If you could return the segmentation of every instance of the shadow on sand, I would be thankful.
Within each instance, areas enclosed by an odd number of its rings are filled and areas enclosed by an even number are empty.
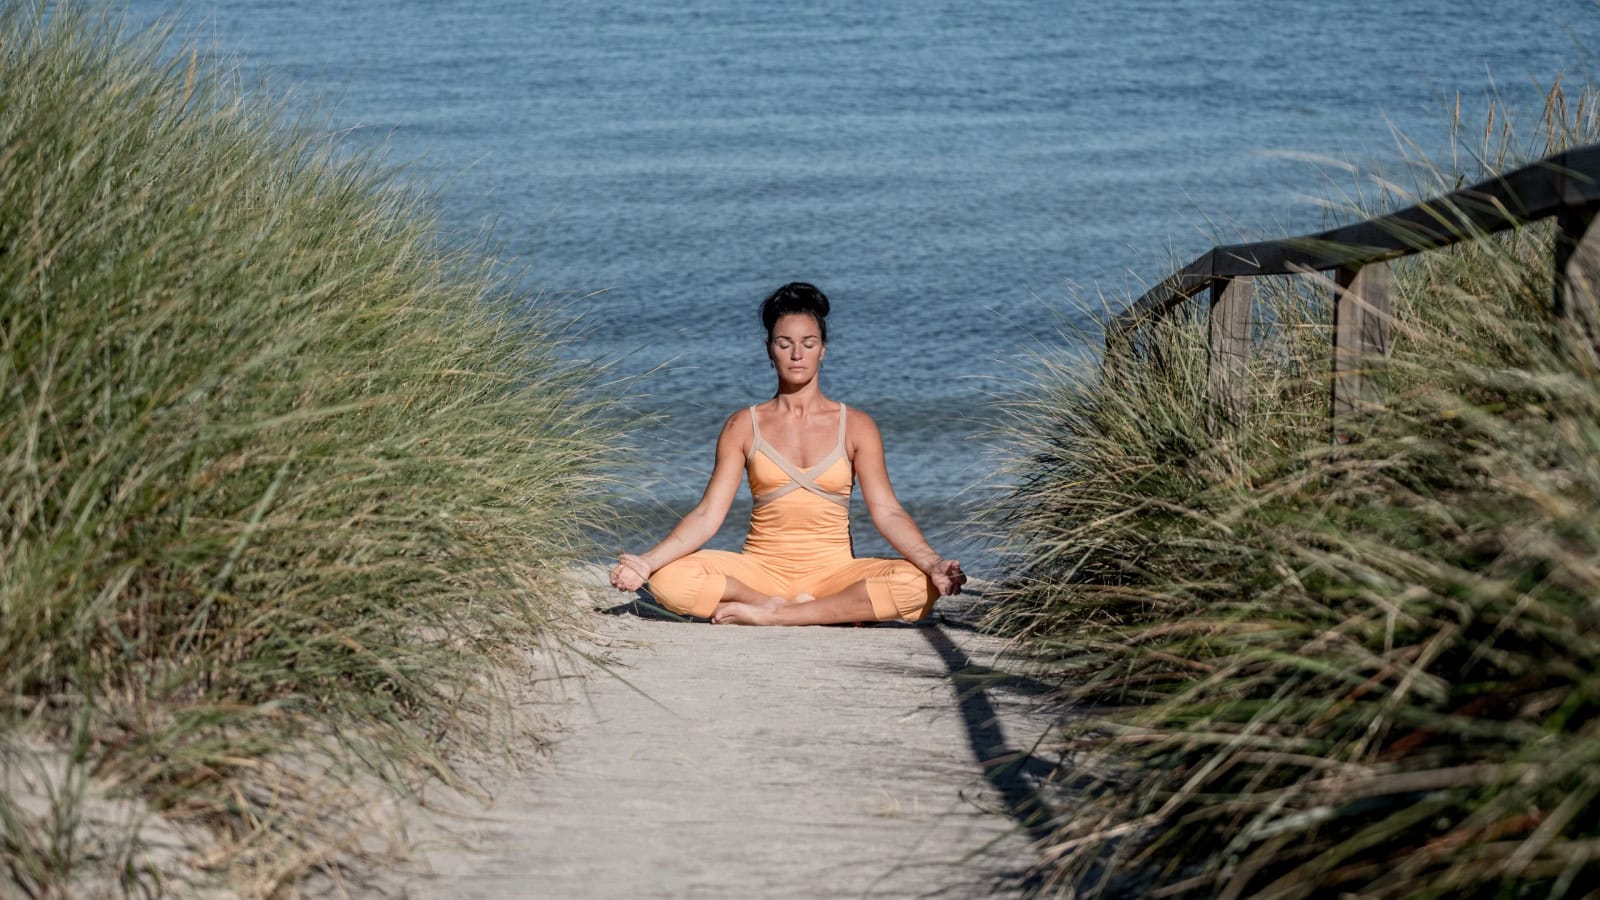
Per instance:
[[[1051,834],[1050,824],[1055,814],[1038,791],[1056,769],[1056,764],[1010,745],[991,696],[991,688],[1032,695],[1054,692],[1054,687],[1029,678],[977,665],[948,635],[945,629],[974,630],[966,615],[951,617],[942,616],[915,623],[877,623],[877,627],[915,628],[922,634],[943,663],[963,725],[971,755],[986,780],[1000,796],[1004,812],[1034,843],[1044,842]],[[651,620],[700,623],[704,620],[678,615],[658,605],[646,590],[641,590],[630,600],[599,611],[607,615],[632,615]],[[1008,879],[1011,887],[1026,890],[1040,886],[1038,872],[1017,872]]]

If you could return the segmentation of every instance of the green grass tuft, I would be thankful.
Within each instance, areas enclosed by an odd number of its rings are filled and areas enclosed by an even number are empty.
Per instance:
[[[558,359],[560,325],[477,247],[447,238],[427,201],[386,167],[242,89],[216,61],[157,32],[128,35],[113,15],[66,4],[8,4],[0,14],[0,623],[0,786],[28,765],[34,736],[70,752],[72,779],[93,778],[222,840],[208,866],[265,894],[330,861],[347,836],[339,805],[362,802],[299,754],[309,751],[404,787],[431,772],[449,777],[441,756],[495,698],[486,671],[559,623],[573,603],[561,576],[605,511],[601,467],[617,436],[601,411],[595,370]],[[75,843],[70,796],[42,814],[0,789],[0,858],[14,885],[31,894],[65,890],[94,853]],[[156,876],[126,864],[121,884],[132,891]]]
[[[1360,441],[1333,449],[1328,442],[1330,331],[1327,293],[1305,278],[1265,280],[1257,296],[1249,415],[1236,431],[1207,422],[1203,312],[1194,309],[1142,335],[1136,359],[1102,372],[1042,364],[1030,399],[1011,409],[1017,489],[1000,507],[1015,564],[994,624],[1020,634],[1067,687],[1057,702],[1084,713],[1062,732],[1075,798],[1042,854],[1049,890],[1079,894],[1246,897],[1577,896],[1600,875],[1600,443],[1600,380],[1588,348],[1551,319],[1552,227],[1547,223],[1396,262],[1394,348],[1383,381],[1386,408],[1363,423]],[[1495,123],[1473,152],[1483,175],[1600,136],[1596,89],[1556,91],[1527,138]],[[1403,203],[1451,190],[1459,173],[1443,167]]]

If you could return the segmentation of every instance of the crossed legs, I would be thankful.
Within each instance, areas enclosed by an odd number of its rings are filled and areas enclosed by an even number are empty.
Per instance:
[[[712,622],[720,624],[773,625],[812,625],[872,621],[876,619],[866,580],[859,580],[836,592],[820,597],[802,593],[791,599],[775,597],[749,602],[729,598],[718,604],[713,613]]]
[[[702,550],[671,563],[652,575],[649,588],[658,601],[675,612],[711,619],[719,623],[796,625],[889,620],[915,620],[924,616],[938,595],[931,582],[909,562],[899,559],[846,559],[819,572],[813,570],[787,577],[774,571],[756,557],[726,551]]]

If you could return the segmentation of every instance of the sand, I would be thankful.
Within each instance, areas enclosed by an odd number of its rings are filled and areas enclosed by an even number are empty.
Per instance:
[[[1048,762],[1030,751],[1048,724],[1029,716],[1024,679],[998,678],[991,669],[1003,645],[971,629],[972,600],[947,601],[929,624],[861,627],[745,628],[654,618],[626,596],[592,589],[591,648],[606,659],[583,678],[549,679],[563,687],[559,705],[563,727],[547,760],[528,767],[479,773],[492,802],[412,825],[414,862],[392,871],[385,893],[434,898],[611,897],[890,897],[1012,895],[1025,889],[1030,850],[1031,787]]]

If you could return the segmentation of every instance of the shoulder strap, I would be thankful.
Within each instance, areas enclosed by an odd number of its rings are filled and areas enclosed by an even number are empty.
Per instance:
[[[747,452],[747,459],[753,456],[762,442],[757,421],[754,404],[748,408],[752,425],[753,438]]]

